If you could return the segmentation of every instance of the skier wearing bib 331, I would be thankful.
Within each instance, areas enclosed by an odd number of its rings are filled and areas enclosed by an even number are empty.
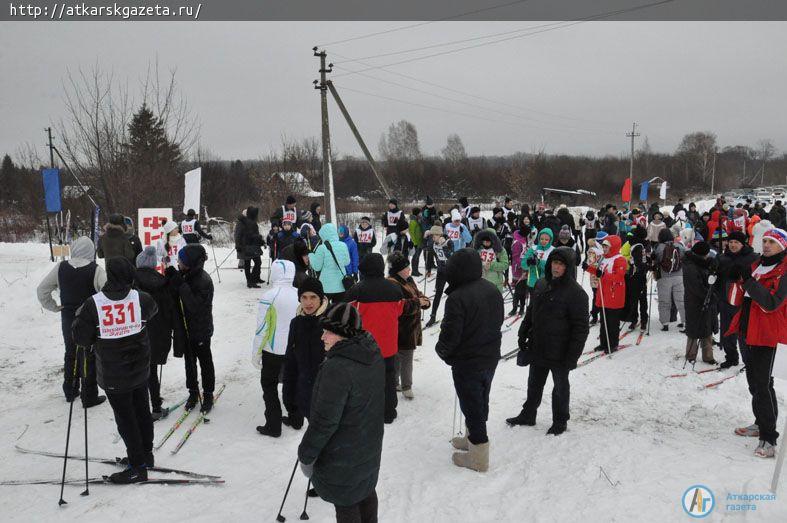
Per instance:
[[[106,392],[114,413],[118,431],[126,446],[129,468],[109,476],[109,481],[123,484],[147,481],[147,468],[154,465],[152,450],[153,442],[153,423],[149,404],[148,377],[150,370],[150,345],[146,323],[159,312],[156,303],[149,294],[131,288],[136,270],[126,258],[116,257],[107,260],[107,282],[99,293],[87,299],[77,312],[72,329],[74,341],[84,347],[94,346],[98,383]]]

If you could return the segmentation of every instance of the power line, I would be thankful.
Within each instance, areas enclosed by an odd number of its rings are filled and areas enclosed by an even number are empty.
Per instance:
[[[456,98],[452,98],[445,95],[395,82],[364,73],[359,73],[359,76],[365,77],[374,80],[431,96],[450,101],[492,112],[505,116],[510,116],[521,119],[548,124],[554,124],[554,122],[548,122],[514,113],[499,110],[470,102]],[[584,132],[603,133],[612,135],[618,133],[607,129],[592,129],[569,126],[559,124],[567,130],[574,130]],[[541,127],[530,125],[539,129]]]
[[[593,20],[601,19],[620,14],[631,12],[674,2],[675,0],[663,0],[621,10],[612,11],[577,20],[558,27],[545,28],[539,31],[534,31],[519,35],[511,36],[491,41],[425,55],[411,58],[395,62],[374,66],[351,73],[347,73],[336,75],[335,77],[340,77],[385,67],[391,67],[435,57],[454,53],[485,46],[523,38],[572,26],[581,24]]]
[[[388,69],[383,66],[378,69],[393,75],[458,94],[502,106],[551,117],[574,121],[594,124],[611,125],[617,125],[613,122],[607,121],[585,119],[552,113],[512,104],[485,97],[440,84]],[[387,81],[358,71],[352,72],[361,76],[365,76],[382,81]],[[341,54],[333,52],[333,54],[341,58],[344,58]],[[334,66],[339,69],[345,69],[353,71],[342,66]],[[364,66],[369,66],[369,64],[358,62]]]
[[[356,93],[389,101],[392,101],[417,107],[456,115],[490,122],[500,124],[505,124],[517,127],[528,127],[543,130],[562,133],[571,132],[583,132],[597,134],[595,131],[570,131],[566,129],[557,129],[525,124],[518,122],[513,122],[505,120],[491,118],[434,106],[417,102],[410,101],[369,92],[341,85],[342,90]],[[332,82],[337,86],[336,82]]]
[[[488,11],[528,2],[529,0],[516,0],[507,3],[474,10],[434,20],[427,21],[370,33],[328,43],[318,45],[318,47],[325,47],[368,38],[375,36],[382,35],[427,25],[459,18]]]

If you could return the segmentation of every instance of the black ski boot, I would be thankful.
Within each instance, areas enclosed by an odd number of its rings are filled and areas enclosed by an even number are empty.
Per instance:
[[[184,406],[184,409],[189,411],[193,409],[200,400],[198,391],[189,391],[189,396]]]
[[[567,428],[568,427],[564,424],[560,424],[554,423],[553,424],[548,430],[546,434],[549,435],[553,435],[557,436],[565,432]]]
[[[95,397],[83,399],[82,402],[84,408],[90,408],[101,404],[106,401],[106,397],[102,395],[96,395]]]
[[[724,362],[720,364],[720,369],[724,369],[737,366],[739,365],[739,362],[737,361],[725,360]]]
[[[430,317],[426,324],[424,328],[426,328],[430,327],[436,323],[436,319],[435,316],[430,316]]]
[[[303,416],[295,416],[289,415],[291,416],[282,416],[282,423],[286,426],[288,426],[296,430],[300,430],[303,425]]]
[[[516,315],[517,313],[518,308],[516,304],[515,304],[511,311],[508,314],[509,317],[512,317]]]
[[[154,422],[167,417],[169,414],[169,408],[163,407],[154,408],[151,412],[152,418]]]
[[[277,431],[270,427],[267,424],[263,426],[257,426],[256,429],[261,435],[277,438],[281,436],[281,428]]]
[[[201,413],[208,414],[212,409],[214,403],[213,392],[203,392],[203,399],[201,407]]]
[[[534,417],[527,416],[523,409],[516,417],[506,419],[506,423],[512,426],[522,425],[529,426],[535,426],[536,422]]]
[[[669,330],[669,325],[667,324],[663,324],[661,330],[666,332],[667,331]]]
[[[152,450],[147,452],[146,451],[145,463],[145,467],[150,468],[155,468],[155,459]],[[128,467],[129,463],[128,457],[124,457],[117,462]]]
[[[137,467],[128,466],[125,470],[113,474],[108,477],[109,482],[117,484],[130,484],[143,482],[147,481],[147,469],[145,466]]]

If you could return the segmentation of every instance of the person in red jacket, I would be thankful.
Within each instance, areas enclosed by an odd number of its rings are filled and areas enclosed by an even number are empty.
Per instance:
[[[598,266],[589,266],[586,271],[598,277],[599,285],[594,304],[601,310],[603,323],[600,334],[601,343],[594,349],[598,351],[614,352],[617,350],[620,331],[620,323],[625,303],[626,288],[625,281],[625,275],[627,271],[627,264],[625,258],[620,254],[621,240],[618,235],[609,235],[602,242],[604,255]]]
[[[359,266],[361,281],[350,288],[345,296],[345,301],[352,304],[360,313],[364,330],[370,333],[380,348],[385,364],[385,401],[384,422],[390,424],[397,416],[396,408],[398,403],[396,387],[396,376],[395,357],[398,351],[399,318],[404,311],[404,296],[399,286],[385,278],[385,261],[380,253],[370,253],[361,259]]]
[[[745,292],[742,307],[733,320],[727,335],[738,333],[749,391],[752,396],[752,407],[755,420],[753,425],[736,429],[735,434],[742,436],[759,437],[759,444],[754,454],[758,457],[771,458],[775,456],[775,447],[779,434],[776,429],[778,411],[772,373],[777,345],[787,343],[787,262],[785,256],[787,249],[787,232],[774,227],[763,235],[763,254],[759,261],[748,267],[735,266],[732,277],[740,277],[742,288]]]

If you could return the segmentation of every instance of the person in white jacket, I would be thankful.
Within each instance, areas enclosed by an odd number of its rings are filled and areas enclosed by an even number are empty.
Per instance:
[[[93,242],[87,237],[80,237],[73,241],[70,248],[71,260],[57,262],[37,287],[37,296],[42,307],[50,311],[60,313],[63,338],[65,347],[63,389],[66,400],[70,402],[80,395],[80,386],[76,378],[82,374],[84,384],[81,393],[81,399],[86,408],[102,403],[106,397],[98,395],[93,355],[91,351],[87,351],[87,365],[77,363],[77,348],[72,336],[71,327],[77,309],[89,298],[103,287],[106,281],[105,269],[95,263],[95,248]],[[52,293],[59,290],[60,305],[53,299]],[[80,355],[80,363],[84,355]],[[86,367],[87,373],[82,372]]]
[[[170,220],[163,225],[164,235],[158,241],[156,247],[156,251],[159,262],[159,264],[163,264],[164,268],[171,267],[178,268],[177,262],[179,250],[188,244],[181,234],[177,222]]]
[[[270,276],[271,288],[264,293],[259,301],[257,324],[254,337],[252,363],[262,371],[260,379],[265,407],[265,424],[255,427],[260,434],[273,437],[281,436],[282,410],[278,392],[279,377],[284,363],[291,320],[296,316],[299,303],[297,290],[293,285],[295,274],[295,266],[291,261],[279,259],[272,262]]]

